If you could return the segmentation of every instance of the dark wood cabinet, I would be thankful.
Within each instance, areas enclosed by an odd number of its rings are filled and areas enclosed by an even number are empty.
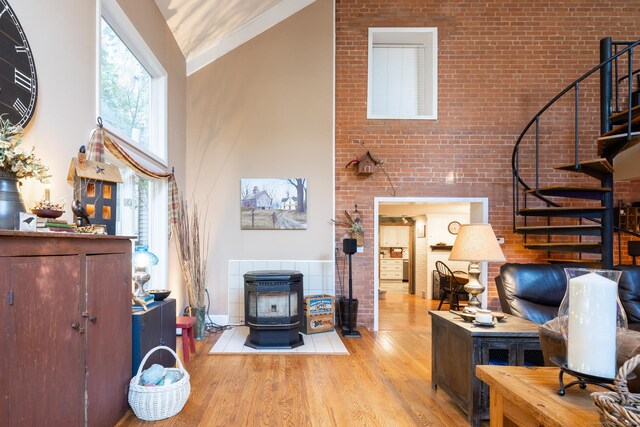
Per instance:
[[[527,366],[542,366],[544,362],[538,338],[538,325],[523,319],[512,316],[492,327],[477,326],[463,321],[459,316],[446,311],[432,311],[430,313],[432,324],[432,386],[443,390],[467,413],[469,424],[474,427],[478,427],[483,419],[489,419],[489,387],[475,376],[475,366],[491,364]]]
[[[164,299],[166,300],[155,302],[149,306],[146,312],[140,308],[133,312],[132,319],[132,333],[133,341],[132,364],[132,377],[136,375],[141,361],[149,351],[156,347],[161,345],[166,346],[176,351],[176,301],[173,299]],[[156,351],[148,359],[143,369],[146,369],[153,364],[156,363],[166,367],[173,367],[176,362],[174,357],[167,351]]]
[[[131,241],[124,237],[0,231],[0,347],[3,353],[0,359],[0,425],[14,426],[55,425],[82,426],[113,426],[127,410],[127,389],[130,378],[131,356],[131,268]]]

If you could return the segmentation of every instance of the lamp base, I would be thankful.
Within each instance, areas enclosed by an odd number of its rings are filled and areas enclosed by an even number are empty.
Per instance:
[[[135,286],[134,295],[140,298],[146,297],[150,295],[149,293],[145,291],[144,286],[150,279],[150,275],[144,271],[140,271],[136,270],[133,277]]]
[[[467,293],[471,295],[468,303],[468,307],[477,308],[481,308],[481,303],[477,296],[484,292],[485,288],[482,284],[479,279],[481,271],[479,266],[477,262],[470,262],[468,271],[469,279],[468,283],[464,285],[464,289]]]

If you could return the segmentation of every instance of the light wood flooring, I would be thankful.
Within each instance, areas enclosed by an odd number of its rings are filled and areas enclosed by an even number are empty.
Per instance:
[[[361,327],[362,339],[344,339],[350,356],[278,355],[208,355],[209,350],[219,335],[212,335],[197,343],[197,354],[191,356],[187,369],[191,376],[191,395],[183,410],[177,416],[152,424],[156,426],[425,426],[467,426],[466,416],[444,392],[431,390],[431,327],[427,310],[432,306],[437,307],[437,303],[400,293],[388,292],[385,300],[380,301],[380,329],[376,334]],[[146,426],[150,423],[139,421],[130,410],[117,425],[122,426]]]

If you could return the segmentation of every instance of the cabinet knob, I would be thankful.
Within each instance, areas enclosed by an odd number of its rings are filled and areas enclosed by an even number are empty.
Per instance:
[[[97,317],[95,315],[91,315],[89,318],[89,320],[93,323],[95,323],[97,321]]]

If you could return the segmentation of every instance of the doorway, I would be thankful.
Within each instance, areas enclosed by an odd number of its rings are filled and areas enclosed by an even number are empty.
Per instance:
[[[379,299],[387,297],[384,291],[398,293],[413,294],[418,298],[429,300],[433,299],[433,274],[436,260],[445,261],[457,270],[467,270],[467,263],[457,263],[448,261],[449,251],[455,240],[456,224],[483,223],[488,222],[488,198],[436,198],[426,197],[408,198],[382,197],[374,199],[374,246],[377,250],[374,263],[374,331],[379,329]],[[396,260],[400,258],[408,264],[406,288],[403,281],[390,280],[401,276],[397,273],[390,275],[386,264],[400,264]],[[402,226],[408,233],[408,243],[404,238],[393,240],[396,232],[400,232]],[[487,286],[486,264],[482,269],[481,281]],[[486,306],[486,294],[482,294],[482,303]],[[388,229],[383,227],[392,227],[391,234],[387,233]],[[401,244],[398,246],[389,246],[390,243]],[[399,266],[393,265],[396,272]]]

